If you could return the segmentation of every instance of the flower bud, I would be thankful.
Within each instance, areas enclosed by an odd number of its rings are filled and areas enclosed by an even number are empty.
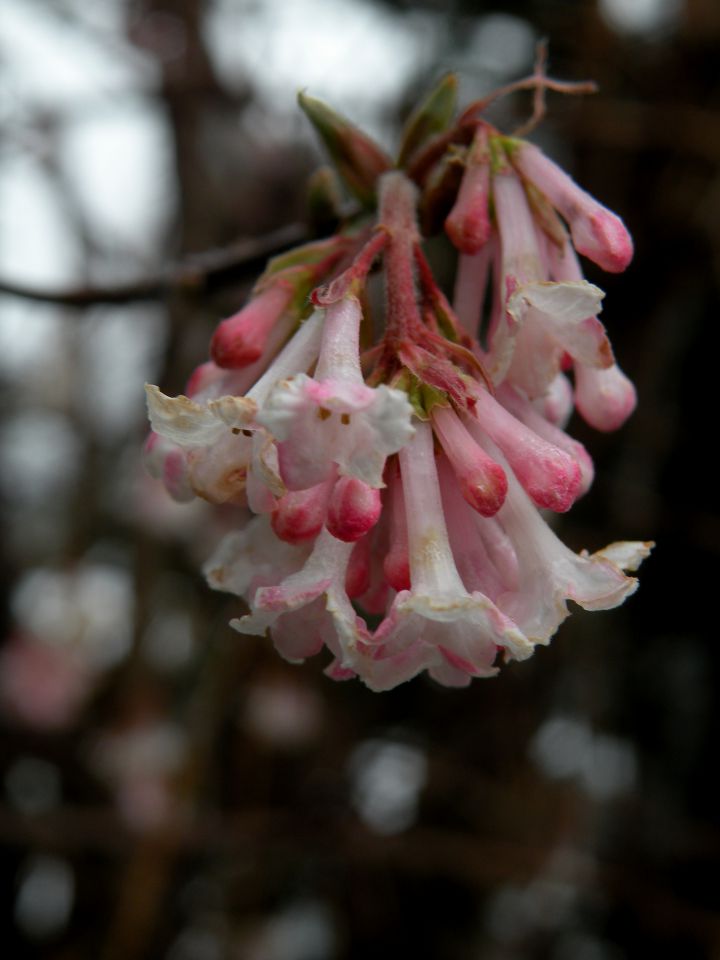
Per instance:
[[[448,407],[436,406],[433,411],[433,426],[451,463],[460,486],[463,497],[472,508],[485,517],[493,516],[503,504],[507,490],[507,481],[504,471],[473,439],[463,425],[455,412]]]
[[[365,205],[371,205],[374,201],[377,182],[381,174],[393,167],[390,159],[375,142],[346,119],[335,112],[320,100],[300,93],[298,97],[299,104],[322,139],[340,175],[351,192]]]
[[[323,527],[326,515],[329,483],[325,482],[305,490],[289,492],[279,499],[272,514],[271,523],[273,531],[283,541],[296,544],[315,538]]]
[[[404,127],[398,159],[398,166],[403,167],[412,159],[413,155],[431,139],[446,130],[452,119],[456,105],[458,82],[455,74],[448,74],[440,80],[409,118]]]
[[[476,401],[475,413],[477,420],[466,418],[466,424],[471,434],[482,442],[484,430],[503,452],[518,480],[537,506],[560,512],[567,511],[580,494],[582,487],[582,475],[580,467],[573,457],[553,444],[544,440],[514,417],[484,389],[478,389],[474,394]]]
[[[330,497],[326,525],[332,535],[345,542],[354,542],[367,533],[378,521],[382,508],[380,491],[352,476],[343,476],[337,481]]]
[[[291,285],[278,283],[270,286],[251,299],[249,303],[238,313],[220,323],[213,336],[210,347],[212,358],[219,367],[228,368],[239,368],[247,366],[256,361],[262,356],[272,328],[289,305],[293,292]]]
[[[597,369],[578,364],[575,369],[575,397],[578,410],[589,425],[601,431],[611,431],[620,427],[634,410],[636,403],[636,391],[631,381],[616,364],[604,369]]]
[[[347,595],[351,599],[361,596],[369,589],[371,582],[371,545],[369,537],[361,537],[355,544],[349,560],[345,583],[345,588]]]
[[[480,127],[469,150],[464,173],[456,201],[445,222],[445,229],[455,247],[464,254],[476,254],[487,243],[491,233],[488,205],[490,178],[490,169],[488,151],[488,138],[486,128]]]
[[[633,245],[631,237],[621,219],[583,190],[558,166],[536,147],[523,142],[513,154],[513,160],[522,174],[547,196],[549,200],[568,223],[575,248],[608,272],[621,272],[627,267],[633,256]]]

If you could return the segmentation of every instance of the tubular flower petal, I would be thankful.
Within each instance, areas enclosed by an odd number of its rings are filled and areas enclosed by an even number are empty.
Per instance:
[[[400,455],[408,530],[411,588],[397,595],[388,615],[373,636],[371,643],[359,645],[351,666],[372,690],[388,689],[426,669],[441,682],[451,685],[466,685],[473,676],[492,676],[498,671],[494,664],[499,647],[510,655],[519,660],[531,654],[532,646],[509,618],[503,615],[489,598],[478,592],[470,593],[464,588],[454,561],[445,523],[429,424],[418,424],[416,434]]]

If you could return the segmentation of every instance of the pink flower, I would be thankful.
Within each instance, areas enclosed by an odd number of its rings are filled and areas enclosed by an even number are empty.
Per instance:
[[[339,661],[345,661],[349,651],[365,634],[365,627],[353,609],[345,589],[346,574],[353,545],[336,539],[326,530],[322,530],[317,538],[311,554],[301,568],[275,584],[257,588],[249,600],[251,613],[230,623],[242,634],[260,635],[269,629],[274,643],[280,654],[292,662],[301,661],[320,652],[325,643]]]
[[[278,379],[310,366],[316,359],[320,345],[323,317],[317,310],[304,324],[244,396],[221,393],[228,384],[224,377],[211,376],[205,378],[204,388],[191,399],[184,396],[168,397],[153,385],[146,385],[149,415],[155,433],[163,438],[163,445],[153,466],[173,492],[175,486],[184,493],[189,489],[213,502],[245,502],[246,492],[256,505],[264,504],[266,512],[273,508],[261,492],[264,487],[272,496],[280,496],[286,491],[278,473],[277,454],[273,444],[259,427],[257,415]],[[184,459],[185,471],[179,466]],[[158,444],[153,440],[151,450]]]
[[[595,201],[534,147],[498,133],[482,116],[483,102],[452,118],[413,120],[396,169],[372,140],[320,103],[304,97],[303,105],[363,211],[343,222],[335,236],[287,252],[271,262],[245,309],[220,324],[213,339],[211,361],[199,366],[188,381],[187,396],[169,397],[148,385],[148,404],[153,432],[146,446],[147,465],[179,500],[196,494],[214,502],[245,505],[253,516],[226,536],[205,568],[209,584],[242,598],[250,612],[231,622],[240,633],[269,633],[280,654],[294,662],[328,649],[327,673],[336,680],[358,676],[373,690],[387,690],[425,671],[441,684],[456,686],[497,674],[500,660],[522,660],[550,639],[567,614],[568,599],[590,610],[615,607],[638,586],[624,571],[635,569],[652,545],[620,542],[591,555],[568,550],[546,523],[538,508],[564,513],[592,484],[594,467],[587,450],[564,430],[574,405],[599,430],[617,427],[635,406],[634,388],[617,366],[599,314],[604,293],[584,280],[575,249],[611,271],[624,268],[633,250],[622,221]],[[459,252],[452,307],[425,254],[424,235],[443,228]],[[375,266],[382,272],[382,286],[370,279]],[[458,188],[458,161],[465,163]]]
[[[359,360],[359,331],[362,314],[359,300],[349,295],[327,308],[320,355],[314,377],[300,374],[278,382],[258,415],[258,420],[278,441],[281,476],[289,489],[303,489],[325,481],[336,464],[341,474],[353,476],[372,487],[381,487],[383,470],[387,456],[398,451],[412,434],[410,402],[404,392],[382,385],[373,389],[364,383]]]
[[[498,598],[498,606],[513,619],[533,643],[547,643],[568,614],[566,600],[571,600],[588,610],[604,610],[617,606],[637,588],[637,579],[624,575],[623,570],[634,570],[649,553],[652,543],[630,543],[618,544],[589,556],[586,552],[576,554],[564,545],[545,522],[513,476],[508,472],[509,487],[507,499],[497,518],[513,544],[519,565],[519,579],[517,587]],[[502,463],[502,452],[495,450],[495,456]]]
[[[493,192],[502,252],[502,275],[500,295],[503,299],[505,313],[494,328],[490,351],[490,369],[496,384],[507,378],[532,397],[543,396],[559,372],[565,354],[599,365],[607,365],[611,360],[611,352],[603,329],[596,318],[603,295],[599,289],[579,278],[552,282],[537,237],[535,225],[522,183],[514,173],[497,173],[493,181]]]
[[[418,423],[413,438],[400,454],[408,534],[411,586],[397,595],[387,616],[373,636],[371,644],[358,644],[356,656],[350,656],[350,664],[372,690],[389,689],[427,669],[433,678],[447,685],[465,685],[475,676],[492,676],[498,671],[495,662],[499,650],[504,650],[510,658],[523,659],[532,653],[532,646],[514,624],[483,593],[466,591],[457,570],[447,534],[433,449],[432,432],[428,424]]]

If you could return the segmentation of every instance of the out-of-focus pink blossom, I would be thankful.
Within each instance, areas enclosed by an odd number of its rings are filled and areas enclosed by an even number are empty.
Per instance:
[[[71,724],[76,718],[93,686],[95,673],[77,652],[45,642],[26,634],[16,634],[6,639],[0,651],[0,707],[6,714],[31,727],[41,729],[62,729]]]

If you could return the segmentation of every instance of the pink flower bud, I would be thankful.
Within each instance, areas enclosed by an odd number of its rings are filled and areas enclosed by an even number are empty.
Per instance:
[[[601,431],[611,431],[620,427],[634,410],[636,403],[636,391],[631,381],[616,364],[604,369],[596,369],[577,364],[575,371],[575,397],[578,410],[589,425]]]
[[[445,229],[454,246],[464,254],[476,254],[488,241],[491,231],[488,207],[490,174],[489,159],[487,152],[487,131],[485,127],[480,127],[477,132],[473,143],[468,154],[467,163],[455,204],[445,221]]]
[[[410,567],[409,562],[407,522],[402,485],[400,478],[396,474],[390,482],[390,546],[383,562],[383,570],[385,577],[392,588],[398,592],[410,589]]]
[[[457,415],[451,408],[437,406],[433,411],[433,427],[453,467],[463,497],[472,508],[485,517],[493,516],[503,504],[507,490],[507,480],[503,470],[473,439],[463,425]]]
[[[354,542],[367,533],[378,521],[382,508],[380,491],[372,487],[355,477],[345,476],[338,479],[330,497],[326,525],[332,535],[343,542]]]
[[[398,592],[410,589],[410,568],[407,544],[394,543],[385,558],[383,566],[386,579],[392,588]]]
[[[262,355],[273,327],[287,307],[292,297],[293,291],[291,286],[279,283],[269,287],[254,297],[250,301],[241,311],[220,323],[213,336],[210,347],[212,358],[217,365],[224,368],[239,368],[244,367],[258,360]]]
[[[569,454],[543,439],[524,425],[498,403],[486,390],[479,388],[474,394],[476,401],[475,414],[478,420],[467,419],[466,424],[472,435],[482,443],[484,430],[503,452],[517,478],[528,494],[538,506],[560,512],[567,511],[580,493],[582,488],[582,473],[576,460]]]
[[[621,272],[627,267],[633,256],[633,244],[630,235],[621,219],[580,188],[560,167],[547,157],[534,145],[523,143],[514,154],[514,162],[523,175],[545,194],[569,225],[575,248],[608,272]]]
[[[349,598],[353,599],[361,596],[369,589],[371,582],[371,537],[362,537],[356,542],[350,557],[345,582],[345,589]]]
[[[315,538],[323,527],[325,519],[329,489],[329,482],[325,482],[301,491],[291,491],[279,499],[272,514],[271,523],[273,531],[283,541],[295,544]]]
[[[561,428],[546,418],[527,400],[506,383],[497,391],[501,402],[514,416],[540,437],[569,454],[576,461],[581,472],[581,483],[578,495],[582,495],[588,491],[594,479],[594,466],[591,458],[584,446],[572,438]]]

